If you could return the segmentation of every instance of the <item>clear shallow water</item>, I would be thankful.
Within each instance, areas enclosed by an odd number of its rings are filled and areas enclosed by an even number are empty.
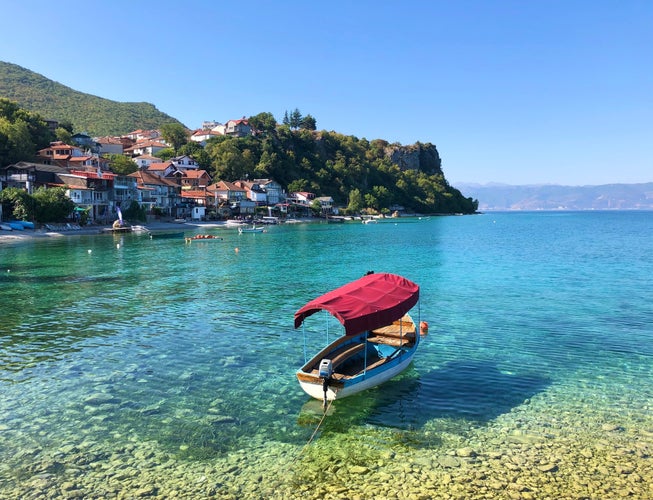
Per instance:
[[[501,437],[543,420],[562,423],[576,441],[572,448],[584,449],[613,427],[625,429],[648,449],[653,433],[653,229],[653,213],[645,212],[505,213],[369,224],[272,226],[268,233],[239,235],[234,230],[206,229],[225,240],[186,244],[181,240],[151,240],[142,236],[81,236],[0,246],[0,391],[0,494],[33,487],[34,477],[45,472],[34,466],[35,457],[49,475],[40,487],[54,492],[70,474],[68,458],[91,446],[97,460],[146,447],[166,454],[166,471],[233,461],[234,454],[245,453],[252,465],[216,490],[225,496],[260,496],[260,469],[283,460],[334,461],[334,456],[357,457],[362,453],[357,437],[371,438],[376,473],[395,473],[385,453],[448,455],[455,446],[500,448]],[[297,385],[293,372],[303,363],[302,332],[293,330],[293,313],[307,301],[370,270],[401,274],[421,285],[420,319],[428,321],[431,330],[409,370],[381,388],[335,403],[308,452],[299,459],[322,414]],[[323,345],[324,317],[309,320],[309,353]],[[276,492],[295,487],[296,476],[277,480]],[[316,475],[309,479],[318,488],[333,479]],[[364,454],[352,461],[369,465],[371,460]],[[546,444],[558,446],[555,430]],[[151,482],[164,480],[152,473]],[[441,463],[431,463],[436,474]]]

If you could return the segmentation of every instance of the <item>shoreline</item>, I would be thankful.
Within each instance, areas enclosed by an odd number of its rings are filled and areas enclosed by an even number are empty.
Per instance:
[[[0,229],[0,244],[5,243],[27,241],[35,239],[56,238],[73,236],[90,235],[111,234],[111,225],[84,226],[78,229],[58,230],[50,230],[45,228],[7,231]],[[163,222],[157,221],[144,225],[148,231],[163,231],[183,228],[188,229],[213,228],[226,226],[225,221],[219,221],[205,222],[201,221],[193,222]]]

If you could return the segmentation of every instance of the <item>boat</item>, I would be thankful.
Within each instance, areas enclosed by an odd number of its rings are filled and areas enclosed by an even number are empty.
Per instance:
[[[226,221],[226,226],[231,228],[232,227],[240,227],[245,226],[248,224],[246,222],[241,220],[230,219]]]
[[[183,239],[185,233],[183,232],[151,232],[150,234],[150,238],[153,239]]]
[[[239,227],[238,230],[239,234],[246,233],[261,233],[265,231],[265,228],[263,227],[253,225],[252,227]]]
[[[418,335],[415,323],[408,313],[419,302],[419,285],[396,274],[368,272],[365,276],[329,292],[307,303],[294,314],[295,329],[303,325],[306,318],[321,310],[327,311],[344,326],[344,335],[333,341],[304,364],[296,373],[301,388],[311,397],[323,400],[325,408],[328,402],[346,397],[379,385],[399,374],[409,366],[420,342],[420,335],[428,330],[426,323],[420,323],[421,331]]]
[[[0,230],[12,231],[14,229],[7,223],[0,223]]]
[[[279,223],[279,218],[275,216],[263,216],[260,220],[259,222],[263,224],[272,225],[280,224]]]
[[[193,236],[185,238],[186,243],[190,243],[193,241],[221,241],[224,239],[223,238],[208,234],[197,234]]]
[[[20,225],[23,229],[35,229],[35,224],[32,222],[20,220],[13,220],[15,221],[10,221],[10,224],[16,224]]]
[[[131,233],[132,231],[132,226],[114,226],[110,228],[104,228],[103,232],[115,234]]]
[[[150,231],[146,226],[140,225],[132,225],[131,228],[132,228],[132,232],[137,233],[150,233]]]
[[[6,224],[13,230],[17,230],[22,231],[26,228],[19,222],[15,221],[11,221]]]

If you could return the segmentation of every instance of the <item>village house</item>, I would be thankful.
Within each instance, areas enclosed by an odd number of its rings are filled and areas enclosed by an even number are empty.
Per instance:
[[[320,204],[321,213],[325,215],[332,214],[334,213],[334,207],[333,205],[334,201],[332,197],[329,196],[325,197],[319,197],[315,198]]]
[[[214,193],[215,199],[215,205],[217,206],[225,202],[231,204],[239,202],[242,200],[247,199],[247,193],[245,189],[233,183],[225,181],[220,181],[211,185],[206,189]]]
[[[179,170],[175,167],[173,163],[169,161],[163,162],[153,162],[147,167],[147,171],[161,177],[172,179],[176,179],[179,185],[182,185],[180,180],[184,174]]]
[[[7,166],[2,172],[4,188],[16,188],[25,190],[28,194],[33,194],[35,190],[41,187],[50,187],[61,184],[57,174],[67,173],[67,169],[56,165],[52,165],[28,162],[20,162]]]
[[[308,192],[293,192],[288,197],[288,201],[298,205],[309,207],[311,204],[315,198],[315,194]]]
[[[195,170],[199,169],[199,165],[196,160],[191,157],[187,155],[183,155],[181,156],[174,157],[170,159],[170,160],[177,169],[186,171],[189,170]]]
[[[137,196],[137,188],[135,179],[131,180],[126,176],[121,176],[111,173],[93,172],[72,170],[67,173],[57,174],[62,186],[67,188],[67,196],[79,207],[87,210],[90,222],[109,223],[115,220],[117,207],[127,207]]]
[[[124,149],[124,153],[132,157],[144,155],[150,155],[155,156],[157,152],[162,150],[168,148],[168,145],[160,141],[152,140],[143,140],[135,143],[130,147]]]
[[[277,182],[271,179],[254,179],[254,183],[258,184],[261,188],[265,190],[266,194],[266,201],[267,205],[276,205],[284,201],[285,201],[285,191],[281,185]]]
[[[239,137],[244,137],[252,134],[252,128],[247,120],[244,116],[242,119],[236,120],[230,120],[226,123],[225,128],[224,135]]]
[[[132,158],[132,159],[137,165],[139,169],[147,169],[154,163],[162,163],[161,159],[151,155],[142,155]]]
[[[183,172],[183,176],[181,178],[181,184],[182,190],[205,190],[210,183],[211,179],[208,173],[204,170],[188,170]]]
[[[267,194],[265,190],[257,183],[252,181],[247,181],[239,180],[234,182],[234,184],[246,190],[247,199],[251,200],[258,206],[263,206],[267,205]]]
[[[95,141],[88,135],[83,133],[77,133],[72,135],[71,139],[76,146],[80,147],[95,153],[99,153],[99,144]]]
[[[160,131],[155,129],[151,130],[145,130],[139,129],[128,133],[123,136],[126,137],[136,142],[141,141],[158,139],[161,135]]]
[[[173,180],[164,178],[143,169],[128,175],[136,179],[138,192],[138,202],[145,207],[149,214],[154,208],[159,209],[162,215],[174,217],[178,217],[176,210],[177,206],[181,203],[181,187]]]
[[[38,151],[37,156],[46,164],[58,164],[61,166],[67,166],[66,164],[70,158],[86,156],[80,148],[76,146],[66,144],[61,141],[53,141],[49,146]]]
[[[114,137],[99,137],[94,139],[97,145],[98,143],[98,154],[102,155],[103,154],[123,154],[124,148],[133,145],[133,141],[129,140],[125,141],[120,138]]]
[[[248,199],[247,188],[241,186],[236,183],[224,181],[220,181],[207,187],[207,191],[213,194],[214,198],[214,203],[218,215],[224,217],[232,215],[242,216],[247,215],[254,215],[257,203]]]
[[[190,137],[190,140],[198,143],[204,147],[209,139],[215,137],[225,135],[217,131],[211,130],[207,130],[203,129],[195,131]]]

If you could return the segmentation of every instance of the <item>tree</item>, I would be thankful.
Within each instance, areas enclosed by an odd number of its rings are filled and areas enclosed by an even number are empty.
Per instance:
[[[271,113],[267,112],[262,112],[249,118],[249,123],[256,131],[261,132],[274,132],[276,129],[277,123],[274,117]]]
[[[72,142],[72,135],[70,131],[66,128],[64,127],[58,127],[55,131],[55,136],[57,140],[62,142],[66,144],[71,144]]]
[[[66,194],[66,189],[62,187],[48,188],[40,187],[34,192],[33,196],[35,209],[34,218],[37,222],[43,223],[48,222],[62,221],[69,217],[74,210],[75,204]]]
[[[321,215],[322,213],[322,206],[321,202],[317,199],[315,199],[311,202],[310,207],[311,211],[316,215]]]
[[[290,117],[290,121],[289,123],[291,128],[295,129],[299,128],[302,122],[302,117],[301,113],[298,108],[294,108],[296,109],[291,113]]]
[[[128,175],[138,170],[138,165],[134,161],[127,157],[123,155],[118,154],[110,155],[111,166],[111,170],[115,173],[119,175]]]
[[[365,203],[367,207],[375,209],[375,210],[378,209],[378,201],[375,196],[369,193],[366,193],[364,197]]]
[[[2,205],[2,212],[6,214],[11,214],[12,217],[19,220],[34,220],[34,203],[32,197],[24,190],[12,187],[10,188],[6,188],[0,191],[0,202]]]
[[[347,208],[348,213],[354,214],[358,213],[362,210],[363,206],[363,197],[359,189],[352,189],[349,194],[349,202]]]
[[[309,114],[309,115],[303,117],[301,121],[299,126],[300,128],[313,131],[316,130],[316,119]]]
[[[71,135],[74,133],[74,128],[73,123],[69,120],[60,120],[58,124],[59,127],[64,129],[68,131]]]
[[[163,161],[167,161],[172,158],[176,156],[176,152],[173,148],[169,147],[170,148],[165,148],[160,150],[156,152],[156,157],[162,160]]]
[[[288,192],[292,193],[299,192],[303,192],[307,191],[309,183],[306,179],[298,179],[293,181],[288,184]]]
[[[23,160],[29,160],[37,150],[46,147],[53,138],[52,134],[42,118],[37,114],[29,112],[19,107],[17,103],[5,98],[0,98],[0,167]]]
[[[172,146],[176,152],[180,147],[188,142],[188,132],[181,124],[177,123],[168,123],[161,126],[160,130],[162,136],[167,143]]]
[[[24,120],[18,119],[12,122],[5,118],[0,117],[0,167],[5,166],[23,160],[30,159],[35,153],[36,148],[31,136],[28,125]]]

